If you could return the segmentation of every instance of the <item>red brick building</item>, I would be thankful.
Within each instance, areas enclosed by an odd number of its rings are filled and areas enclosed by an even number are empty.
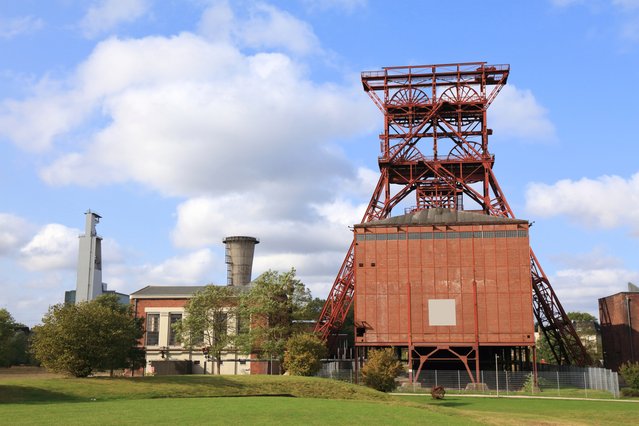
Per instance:
[[[248,356],[237,352],[231,348],[223,353],[219,371],[217,371],[217,363],[208,358],[201,348],[187,349],[177,339],[171,325],[182,319],[184,312],[184,307],[190,298],[205,286],[148,286],[129,295],[137,318],[144,318],[145,332],[143,339],[140,343],[145,349],[146,355],[145,373],[172,374],[188,373],[199,374],[251,374],[251,362],[247,360]],[[228,319],[228,333],[235,333],[235,322],[233,318]],[[254,373],[259,374],[263,368],[256,363]]]
[[[505,365],[519,368],[532,360],[532,350],[535,344],[528,227],[527,221],[440,208],[433,208],[401,216],[356,225],[354,229],[356,241],[354,263],[356,287],[354,297],[356,333],[356,347],[390,346],[407,348],[413,360],[419,360],[419,372],[427,363],[440,365],[462,363],[472,377],[472,370],[478,371],[481,363],[494,366],[496,353]]]
[[[617,372],[624,362],[639,362],[639,291],[630,291],[615,294],[599,299],[599,313],[603,354],[605,367]],[[631,289],[636,287],[629,285]]]

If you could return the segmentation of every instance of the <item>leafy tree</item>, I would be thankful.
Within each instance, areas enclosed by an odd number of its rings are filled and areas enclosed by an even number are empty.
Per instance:
[[[567,315],[571,321],[586,321],[596,323],[597,319],[591,314],[586,312],[580,312],[574,311],[576,312],[568,312]]]
[[[311,300],[310,292],[299,279],[295,277],[296,272],[293,267],[290,271],[282,273],[270,270],[264,273],[256,279],[250,290],[242,295],[239,307],[241,326],[237,341],[239,347],[247,353],[261,353],[272,358],[281,360],[284,354],[286,341],[297,331],[301,331],[303,326],[292,322],[297,319],[301,319]]]
[[[187,348],[192,348],[198,346],[204,347],[217,362],[217,369],[219,374],[222,353],[229,345],[233,344],[236,332],[229,333],[229,323],[236,320],[237,316],[238,294],[235,288],[209,285],[195,295],[186,305],[184,318],[176,326],[176,331]]]
[[[325,343],[316,335],[312,333],[298,333],[289,338],[286,344],[286,350],[284,356],[284,367],[291,375],[306,376],[311,376],[317,373],[321,367],[321,359],[327,356],[327,349]]]
[[[371,350],[368,355],[368,359],[361,371],[364,382],[366,385],[382,392],[389,392],[393,390],[397,387],[396,378],[404,369],[400,361],[396,359],[394,352],[391,347],[383,349]]]
[[[626,362],[620,366],[619,370],[619,374],[622,376],[628,387],[635,391],[639,391],[639,362]]]
[[[10,358],[10,352],[11,342],[14,337],[16,324],[12,316],[5,308],[0,309],[0,366],[5,367],[11,365]]]
[[[77,377],[86,377],[94,371],[110,371],[112,374],[114,369],[129,367],[139,363],[140,353],[135,348],[143,333],[141,320],[134,317],[131,307],[120,304],[116,295],[108,294],[99,297],[92,301],[75,304],[58,304],[51,307],[43,319],[42,324],[33,328],[32,351],[36,359],[40,361],[44,367],[53,371],[67,373]]]
[[[598,338],[599,326],[597,319],[589,313],[585,312],[568,312],[567,315],[573,323],[575,330],[588,354],[595,364],[602,361],[603,355],[600,338]],[[536,343],[537,347],[537,358],[539,362],[543,360],[549,363],[557,363],[550,347],[550,345],[543,332],[540,332],[540,336]]]

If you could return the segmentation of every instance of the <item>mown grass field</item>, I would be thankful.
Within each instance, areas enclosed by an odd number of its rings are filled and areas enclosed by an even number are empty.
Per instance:
[[[595,401],[522,400],[449,396],[438,402],[427,396],[391,396],[364,387],[326,379],[276,376],[174,376],[135,378],[97,378],[81,379],[50,377],[0,377],[0,424],[84,424],[262,424],[321,425],[347,423],[407,425],[428,422],[434,424],[616,424],[636,424],[639,414],[639,404]]]

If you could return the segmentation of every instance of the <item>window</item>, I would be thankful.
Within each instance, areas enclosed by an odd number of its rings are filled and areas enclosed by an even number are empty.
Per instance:
[[[159,343],[159,326],[160,314],[147,314],[146,319],[146,346],[157,346]]]
[[[180,342],[176,332],[175,332],[174,328],[175,324],[182,320],[182,314],[180,313],[172,313],[171,312],[170,317],[169,337],[168,342],[169,346],[172,346],[179,345]]]

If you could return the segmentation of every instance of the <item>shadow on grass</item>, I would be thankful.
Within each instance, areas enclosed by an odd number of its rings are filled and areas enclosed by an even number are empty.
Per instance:
[[[40,404],[54,402],[76,402],[87,401],[89,398],[82,398],[64,393],[34,387],[9,385],[0,385],[0,404]]]
[[[453,408],[458,407],[469,405],[470,404],[466,402],[456,401],[442,401],[444,402],[440,402],[434,403],[438,406],[441,406]]]

